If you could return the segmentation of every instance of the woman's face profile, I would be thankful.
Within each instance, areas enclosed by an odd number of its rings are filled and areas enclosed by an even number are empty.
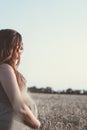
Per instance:
[[[14,50],[14,47],[12,50],[13,53],[13,50],[14,52],[13,57],[15,63],[16,62],[17,62],[18,59],[21,58],[21,54],[23,53],[23,43],[21,43],[20,47],[18,44],[17,46],[15,50],[15,51]]]

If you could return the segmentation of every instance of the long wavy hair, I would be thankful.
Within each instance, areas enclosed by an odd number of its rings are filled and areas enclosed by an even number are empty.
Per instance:
[[[16,75],[17,81],[20,89],[22,89],[25,85],[26,87],[26,81],[22,74],[19,72],[18,72],[17,68],[20,63],[20,55],[18,52],[18,58],[16,62],[16,66],[15,63],[15,59],[14,55],[15,51],[19,51],[20,47],[21,49],[22,43],[22,38],[21,34],[14,30],[10,29],[2,29],[4,30],[0,30],[0,64],[6,63],[7,64],[11,65],[13,68]]]

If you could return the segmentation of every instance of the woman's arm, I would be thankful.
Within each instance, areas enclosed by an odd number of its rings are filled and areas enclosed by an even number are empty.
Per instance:
[[[18,85],[16,77],[13,69],[10,65],[6,64],[2,64],[1,66],[0,64],[0,81],[4,90],[8,97],[11,104],[13,108],[17,113],[21,114],[21,115],[24,119],[26,124],[33,128],[38,128],[40,127],[40,123],[33,114],[27,105],[26,105],[21,96],[20,90]]]

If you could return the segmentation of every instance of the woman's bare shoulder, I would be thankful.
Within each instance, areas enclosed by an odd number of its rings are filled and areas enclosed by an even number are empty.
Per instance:
[[[1,69],[8,70],[13,70],[13,67],[12,69],[11,65],[4,63],[0,65],[0,71]]]
[[[12,67],[9,65],[4,63],[0,65],[0,78],[1,76],[1,75],[6,74],[14,73],[14,71]]]

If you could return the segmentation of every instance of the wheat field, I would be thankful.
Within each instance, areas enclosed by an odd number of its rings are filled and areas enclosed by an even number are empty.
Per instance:
[[[58,95],[50,94],[40,94],[32,93],[32,96],[35,101],[37,105],[38,109],[39,118],[41,122],[41,128],[38,129],[40,130],[87,130],[87,96],[77,95],[60,95],[56,94]]]

